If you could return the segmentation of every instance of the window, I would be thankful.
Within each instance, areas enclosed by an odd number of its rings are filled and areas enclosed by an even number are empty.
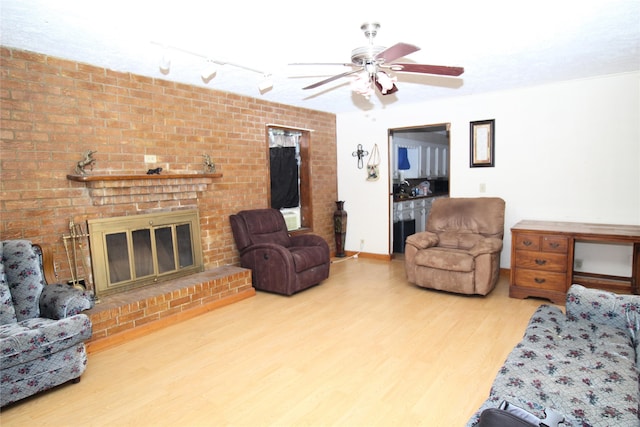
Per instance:
[[[292,128],[269,126],[267,130],[270,185],[268,194],[270,207],[281,210],[285,219],[289,231],[312,228],[312,220],[309,161],[309,149],[310,131]]]

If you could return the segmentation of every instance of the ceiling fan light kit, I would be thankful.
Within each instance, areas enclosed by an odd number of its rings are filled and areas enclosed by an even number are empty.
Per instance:
[[[368,99],[373,93],[373,88],[370,79],[370,75],[365,71],[355,74],[351,82],[351,89],[352,91],[361,95]]]
[[[376,82],[380,85],[381,89],[380,89],[382,94],[385,94],[393,89],[397,80],[397,76],[391,76],[386,73],[382,71],[378,71],[376,74]]]
[[[382,95],[388,95],[398,91],[396,84],[397,78],[385,71],[404,72],[453,76],[457,77],[464,72],[464,68],[458,67],[395,62],[395,61],[419,50],[419,47],[405,43],[398,43],[388,48],[374,45],[374,39],[381,24],[375,22],[362,24],[361,29],[370,44],[352,50],[351,63],[343,65],[357,68],[354,70],[345,72],[307,86],[303,90],[312,89],[341,78],[351,76],[352,80],[351,88],[355,92],[368,98],[373,92],[375,86]]]

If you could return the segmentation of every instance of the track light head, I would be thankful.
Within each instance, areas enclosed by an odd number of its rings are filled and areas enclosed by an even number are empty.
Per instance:
[[[207,83],[216,75],[217,71],[217,66],[211,61],[207,61],[207,63],[206,67],[202,70],[201,77],[204,82]]]
[[[259,84],[258,88],[259,88],[260,93],[264,93],[272,89],[273,87],[273,83],[272,76],[269,74],[265,74],[263,79]]]
[[[171,63],[171,59],[169,55],[165,52],[162,57],[159,63],[159,68],[162,74],[168,74],[170,70]]]

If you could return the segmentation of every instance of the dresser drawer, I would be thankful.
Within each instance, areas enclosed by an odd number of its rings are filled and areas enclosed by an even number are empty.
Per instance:
[[[565,292],[566,290],[566,275],[562,273],[551,272],[547,271],[540,271],[525,269],[517,269],[515,275],[515,281],[518,286],[540,289],[544,289]]]
[[[547,252],[568,253],[569,241],[568,237],[560,236],[542,236],[542,250]]]
[[[566,272],[567,268],[567,257],[565,254],[535,251],[516,251],[516,268],[522,268],[558,272]]]
[[[529,250],[536,251],[540,250],[541,246],[541,236],[532,234],[518,234],[515,238],[515,250]]]
[[[515,239],[515,249],[518,250],[543,251],[547,252],[568,253],[569,241],[568,237],[552,235],[524,234],[518,234]]]

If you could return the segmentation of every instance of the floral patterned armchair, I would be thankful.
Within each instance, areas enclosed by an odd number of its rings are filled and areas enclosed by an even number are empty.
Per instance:
[[[47,263],[41,247],[26,240],[7,240],[0,243],[0,406],[4,406],[24,398],[72,380],[77,381],[86,368],[87,358],[84,342],[92,336],[90,317],[79,312],[93,307],[93,299],[88,293],[63,284],[47,284],[45,273]]]

